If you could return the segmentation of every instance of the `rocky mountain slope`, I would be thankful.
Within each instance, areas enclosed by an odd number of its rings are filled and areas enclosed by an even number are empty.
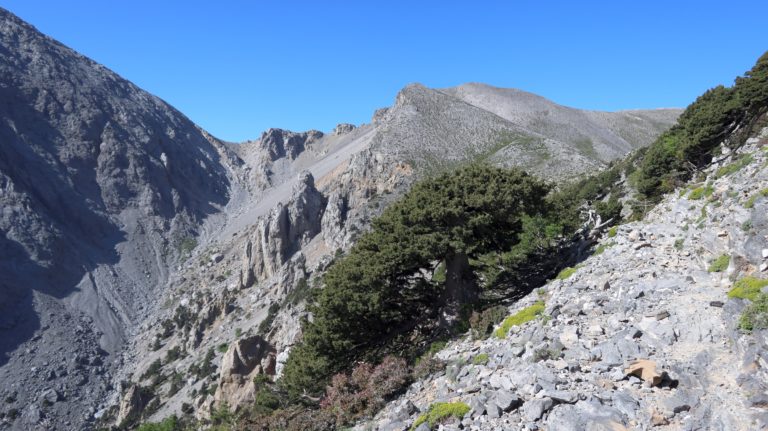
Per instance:
[[[330,134],[269,129],[260,139],[236,145],[217,141],[169,105],[41,33],[0,8],[0,135],[3,141],[0,151],[0,272],[0,394],[4,400],[0,429],[79,429],[92,427],[122,398],[125,410],[121,416],[161,417],[188,404],[205,416],[216,402],[247,399],[246,377],[258,369],[278,374],[284,354],[297,337],[305,292],[339,249],[347,249],[374,216],[416,178],[469,159],[525,167],[549,178],[564,178],[588,171],[649,142],[676,119],[677,109],[623,113],[590,113],[563,107],[530,94],[475,85],[439,91],[412,84],[401,91],[393,107],[378,111],[367,126],[340,125]]]
[[[622,225],[604,235],[593,256],[508,308],[511,316],[542,303],[541,315],[508,328],[485,340],[473,341],[471,337],[450,343],[435,355],[448,363],[446,370],[417,382],[370,421],[355,429],[402,430],[430,430],[429,422],[415,422],[438,403],[453,403],[458,416],[430,429],[502,430],[507,429],[579,430],[671,429],[752,430],[768,428],[766,349],[766,330],[746,332],[738,328],[742,312],[751,301],[732,289],[748,280],[763,279],[768,269],[768,128],[736,152],[725,151],[719,162],[707,169],[699,182],[666,197],[644,220]]]

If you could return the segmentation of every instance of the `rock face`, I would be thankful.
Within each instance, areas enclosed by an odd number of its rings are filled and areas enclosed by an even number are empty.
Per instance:
[[[271,212],[268,216],[260,220],[253,239],[248,242],[243,260],[244,264],[242,280],[242,287],[247,288],[255,281],[261,281],[274,275],[281,266],[299,249],[320,232],[322,216],[326,204],[325,199],[315,187],[312,175],[307,172],[301,172],[298,183],[294,187],[290,203],[285,206],[280,203]]]
[[[747,276],[765,278],[758,267],[768,260],[761,251],[768,246],[767,198],[759,192],[768,188],[768,127],[729,157],[705,171],[707,184],[715,190],[709,200],[689,198],[690,188],[671,193],[642,221],[618,226],[615,236],[606,235],[601,241],[604,251],[585,260],[568,279],[552,281],[509,308],[511,314],[542,299],[546,304],[544,317],[513,328],[505,339],[491,338],[475,342],[468,338],[452,342],[436,356],[449,364],[446,370],[414,383],[403,396],[393,401],[370,422],[359,424],[355,429],[388,429],[391,423],[405,429],[434,402],[465,402],[471,409],[461,422],[463,429],[482,430],[515,429],[575,430],[672,429],[743,430],[768,429],[768,367],[768,330],[739,331],[739,316],[749,301],[727,295],[735,281]],[[751,163],[734,173],[718,176],[717,170],[748,153]],[[722,272],[708,272],[711,260],[727,254],[732,264]],[[403,416],[401,406],[408,402],[417,409]],[[473,362],[474,356],[487,354],[487,361]]]
[[[323,137],[323,133],[315,130],[299,133],[278,129],[272,128],[263,133],[260,140],[261,145],[266,149],[272,161],[286,157],[290,159],[294,159],[310,145]]]
[[[238,340],[232,344],[222,358],[220,369],[219,383],[214,398],[214,405],[219,406],[225,403],[231,408],[236,410],[253,403],[255,396],[255,389],[254,378],[261,374],[273,376],[275,372],[275,352],[264,339],[259,336],[253,336]]]

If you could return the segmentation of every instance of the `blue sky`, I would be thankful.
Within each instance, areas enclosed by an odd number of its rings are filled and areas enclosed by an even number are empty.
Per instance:
[[[749,69],[768,46],[764,20],[768,13],[768,1],[620,1],[600,2],[578,1],[547,2],[539,1],[457,2],[447,1],[370,2],[354,1],[165,1],[3,0],[1,5],[35,25],[38,29],[112,69],[133,82],[171,103],[208,131],[225,140],[238,141],[255,138],[268,126],[300,130],[313,129],[328,131],[338,122],[367,123],[376,108],[391,105],[398,90],[409,82],[420,82],[431,87],[447,87],[471,81],[524,89],[569,106],[600,110],[685,106],[706,89],[718,84],[730,85],[734,77]]]

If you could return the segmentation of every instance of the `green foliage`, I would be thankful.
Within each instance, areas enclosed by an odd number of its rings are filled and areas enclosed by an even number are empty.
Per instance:
[[[219,408],[213,410],[210,417],[212,424],[217,425],[227,425],[231,426],[235,424],[235,420],[236,418],[234,414],[230,409],[229,405],[224,401]]]
[[[675,240],[674,244],[674,248],[677,250],[682,250],[684,245],[684,240],[683,238],[679,238]]]
[[[617,228],[615,225],[608,230],[608,237],[611,238],[615,237],[617,234]]]
[[[748,154],[742,156],[735,161],[723,167],[719,168],[715,174],[716,178],[720,178],[734,173],[753,162],[754,160],[752,156]]]
[[[496,305],[480,312],[474,312],[470,318],[470,325],[472,338],[476,340],[486,338],[493,329],[493,327],[502,321],[507,316],[507,307]]]
[[[534,319],[543,313],[545,308],[545,305],[543,301],[537,301],[536,303],[521,310],[515,314],[508,317],[504,320],[500,326],[493,334],[498,338],[505,338],[510,330],[513,326],[519,326]]]
[[[486,365],[489,361],[489,357],[487,353],[481,353],[475,356],[474,356],[471,362],[475,365]]]
[[[235,331],[235,335],[238,339],[239,338],[242,336],[242,329],[240,328],[236,328]]]
[[[162,367],[162,363],[160,359],[157,359],[153,362],[152,362],[145,372],[142,374],[141,378],[142,380],[147,379],[153,376],[157,375]]]
[[[596,256],[601,254],[606,250],[616,244],[614,243],[616,242],[609,242],[607,243],[603,243],[597,246],[593,254],[594,255]]]
[[[217,346],[217,350],[221,353],[226,353],[226,352],[228,349],[229,345],[226,343],[222,343]]]
[[[721,272],[727,269],[730,262],[730,255],[724,254],[712,261],[708,269],[708,272]]]
[[[180,255],[184,257],[189,257],[192,251],[196,248],[198,244],[197,240],[193,237],[185,237],[178,243],[177,248]]]
[[[137,429],[137,431],[180,431],[182,428],[180,423],[178,419],[175,415],[169,417],[158,423],[147,423],[140,425]]]
[[[257,332],[262,335],[266,335],[270,331],[275,318],[280,308],[279,304],[273,303],[269,307],[267,315],[262,322],[260,322]]]
[[[304,300],[308,298],[311,290],[306,278],[301,278],[296,284],[293,289],[288,294],[283,302],[285,304],[291,304],[295,306]]]
[[[709,163],[718,145],[741,125],[750,123],[763,114],[768,103],[768,53],[762,56],[753,68],[742,77],[737,78],[733,87],[729,88],[719,86],[707,91],[685,110],[678,119],[678,124],[660,136],[647,150],[633,178],[639,192],[649,199],[656,200],[693,176],[697,169]],[[740,169],[737,165],[723,171],[723,175],[734,169]]]
[[[740,317],[739,326],[742,330],[751,331],[757,329],[768,329],[768,294],[759,293],[754,296],[752,300],[753,302],[747,306]]]
[[[569,278],[579,269],[578,265],[577,267],[567,267],[560,271],[555,278],[558,280],[564,280]]]
[[[356,360],[374,360],[387,352],[393,340],[435,315],[438,309],[456,301],[471,301],[476,282],[467,260],[489,252],[508,250],[520,242],[526,219],[543,212],[549,186],[521,171],[473,165],[417,183],[406,195],[390,206],[372,224],[372,230],[362,235],[350,252],[330,267],[323,279],[325,287],[320,290],[312,307],[313,320],[304,323],[304,340],[292,352],[286,364],[283,383],[294,396],[304,392],[319,393],[330,376]],[[435,262],[446,262],[446,284],[434,283],[422,270],[434,270]],[[464,287],[453,292],[448,286],[451,281]]]
[[[768,188],[759,191],[753,195],[745,202],[744,207],[748,209],[752,209],[753,208],[755,203],[759,198],[764,197],[768,197]]]
[[[768,280],[755,278],[749,276],[741,279],[736,282],[733,287],[728,293],[728,298],[734,298],[747,299],[751,301],[755,300],[763,287],[768,286]]]
[[[411,427],[411,431],[415,430],[420,425],[423,423],[427,423],[431,429],[440,423],[443,422],[452,417],[459,419],[463,418],[464,415],[470,411],[470,407],[466,403],[460,402],[448,403],[438,402],[433,404],[428,408],[427,412],[418,417]]]
[[[713,187],[709,185],[698,187],[692,190],[687,199],[694,200],[699,200],[705,197],[708,197],[712,195],[714,191]]]

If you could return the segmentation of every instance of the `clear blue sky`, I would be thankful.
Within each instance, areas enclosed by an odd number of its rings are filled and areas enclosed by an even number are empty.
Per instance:
[[[768,1],[568,1],[556,2],[507,0],[495,2],[409,1],[202,1],[4,0],[1,5],[35,25],[38,29],[101,63],[178,108],[198,124],[223,140],[239,141],[255,138],[267,127],[329,130],[338,122],[368,123],[374,109],[390,105],[399,89],[413,81],[432,87],[444,87],[472,81],[532,91],[565,105],[598,110],[685,106],[710,86],[731,83],[733,78],[747,70],[768,47],[765,19],[768,14]]]

